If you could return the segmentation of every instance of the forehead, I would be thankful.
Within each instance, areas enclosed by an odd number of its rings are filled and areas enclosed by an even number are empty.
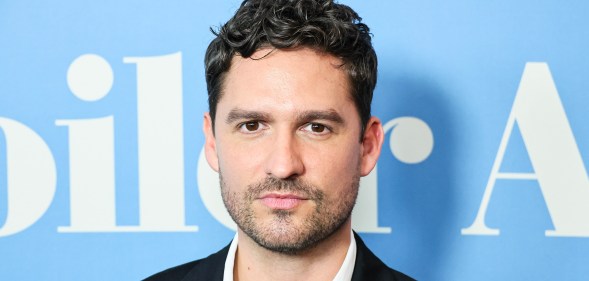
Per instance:
[[[262,49],[257,51],[249,59],[238,56],[233,57],[230,69],[226,75],[219,103],[219,112],[224,106],[255,107],[270,109],[281,106],[285,109],[309,109],[309,107],[339,107],[346,106],[353,102],[351,94],[349,79],[340,59],[331,55],[305,48],[288,50],[270,49]]]

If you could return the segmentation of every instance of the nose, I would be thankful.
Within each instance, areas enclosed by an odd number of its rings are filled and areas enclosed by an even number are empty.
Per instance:
[[[284,134],[279,136],[275,136],[273,146],[268,148],[269,152],[266,163],[265,171],[268,176],[270,176],[281,179],[287,179],[294,178],[301,175],[304,171],[304,165],[301,158],[299,146],[296,140],[296,136],[288,134]]]

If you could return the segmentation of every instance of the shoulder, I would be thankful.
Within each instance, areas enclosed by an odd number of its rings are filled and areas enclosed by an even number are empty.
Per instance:
[[[416,280],[404,274],[389,267],[370,251],[358,235],[354,233],[357,246],[356,260],[352,280],[353,281],[373,280],[409,281]]]
[[[229,245],[218,252],[211,255],[205,258],[187,263],[167,269],[161,272],[155,274],[143,280],[145,281],[177,281],[200,280],[223,280],[224,265],[229,249]]]

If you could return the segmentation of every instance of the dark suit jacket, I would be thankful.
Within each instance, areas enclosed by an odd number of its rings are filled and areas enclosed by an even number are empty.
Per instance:
[[[220,251],[205,258],[168,269],[145,279],[145,281],[223,281],[224,265],[229,249],[229,245]],[[399,281],[410,281],[414,279],[392,269],[387,266],[369,250],[357,234],[354,232],[357,246],[356,260],[352,278],[352,281],[388,281],[392,280]]]

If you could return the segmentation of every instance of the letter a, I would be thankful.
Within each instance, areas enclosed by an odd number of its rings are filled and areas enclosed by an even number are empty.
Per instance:
[[[589,180],[574,137],[549,69],[547,63],[527,63],[519,87],[483,197],[478,213],[472,225],[461,230],[463,235],[499,235],[500,230],[487,227],[484,220],[491,195],[497,179],[526,180],[537,180],[554,226],[554,230],[546,230],[546,236],[562,236],[589,237]],[[499,171],[513,127],[516,121],[520,129],[523,140],[535,173],[500,173]]]

